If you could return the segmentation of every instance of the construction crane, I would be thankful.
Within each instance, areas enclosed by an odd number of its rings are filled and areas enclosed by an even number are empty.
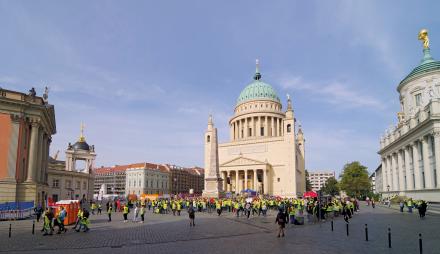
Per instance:
[[[60,150],[57,150],[57,151],[53,158],[55,159],[53,160],[57,160],[57,158],[59,154]]]

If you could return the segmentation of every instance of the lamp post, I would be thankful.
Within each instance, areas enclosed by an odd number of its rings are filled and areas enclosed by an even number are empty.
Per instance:
[[[177,197],[177,178],[176,177],[172,180],[174,180],[175,186],[175,194]]]

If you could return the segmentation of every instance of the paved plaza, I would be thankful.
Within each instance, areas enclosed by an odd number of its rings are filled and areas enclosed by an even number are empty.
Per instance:
[[[9,253],[110,253],[263,253],[292,253],[296,251],[306,254],[311,253],[418,253],[418,234],[422,233],[424,253],[440,253],[440,235],[435,233],[440,226],[440,217],[435,215],[428,215],[425,220],[420,220],[416,214],[400,213],[392,209],[378,207],[374,209],[364,206],[358,214],[349,223],[349,236],[347,236],[345,222],[340,218],[335,219],[333,233],[329,221],[319,224],[310,224],[302,226],[288,226],[285,238],[276,238],[275,214],[273,213],[266,217],[236,218],[231,214],[225,213],[219,217],[214,214],[200,213],[196,214],[196,227],[190,229],[186,212],[182,216],[147,214],[146,223],[122,223],[122,213],[114,214],[112,223],[108,223],[105,214],[92,216],[92,229],[88,233],[69,231],[65,234],[42,237],[40,230],[42,225],[37,223],[35,235],[32,235],[32,220],[12,222],[12,237],[8,238],[9,222],[0,222],[0,252]],[[391,225],[392,241],[392,248],[388,249],[387,229]],[[369,242],[365,241],[364,224],[368,224],[369,236]]]

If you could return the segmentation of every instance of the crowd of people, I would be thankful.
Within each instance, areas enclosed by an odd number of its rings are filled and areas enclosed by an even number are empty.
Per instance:
[[[424,200],[413,200],[412,198],[408,198],[400,197],[396,195],[393,196],[390,196],[383,199],[382,202],[385,206],[391,207],[392,202],[398,203],[400,212],[403,213],[406,206],[408,214],[409,213],[413,213],[413,209],[417,209],[419,214],[420,219],[424,219],[426,215],[426,212],[428,207],[428,203]]]
[[[275,222],[278,226],[278,237],[284,237],[284,229],[287,224],[303,225],[306,219],[309,224],[342,216],[347,223],[359,208],[359,200],[352,198],[327,198],[318,202],[317,198],[291,198],[269,197],[251,197],[217,198],[192,197],[190,198],[165,198],[153,200],[145,200],[125,201],[118,200],[102,202],[90,202],[88,211],[82,202],[82,208],[78,210],[73,230],[86,232],[90,230],[90,213],[100,215],[105,205],[108,221],[111,222],[113,213],[117,212],[122,213],[124,223],[129,222],[129,216],[132,222],[144,223],[147,209],[156,216],[169,214],[175,216],[181,216],[182,211],[187,211],[191,227],[195,227],[195,213],[215,213],[218,217],[225,213],[233,214],[237,218],[242,217],[248,219],[252,216],[266,216],[270,213],[276,214]],[[68,216],[66,210],[61,206],[55,214],[53,208],[49,207],[44,211],[40,208],[36,208],[37,222],[42,215],[44,221],[42,231],[46,235],[52,235],[55,227],[58,227],[58,234],[68,232],[63,220]],[[424,200],[414,201],[410,198],[400,202],[400,212],[406,206],[411,214],[413,208],[418,208],[421,219],[425,216],[427,204]],[[375,200],[367,198],[366,202],[367,206],[375,207]]]

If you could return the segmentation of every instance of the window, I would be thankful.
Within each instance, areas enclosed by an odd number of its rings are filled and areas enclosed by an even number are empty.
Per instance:
[[[72,188],[71,187],[71,180],[67,180],[65,181],[66,189]]]
[[[287,127],[287,132],[290,133],[291,131],[291,124],[288,124]]]
[[[249,128],[248,132],[248,136],[252,136],[252,128]]]
[[[209,144],[210,140],[210,135],[208,135],[207,137],[207,141]]]
[[[60,187],[59,184],[59,180],[57,179],[53,179],[52,187],[55,188],[59,188]]]
[[[83,189],[86,190],[87,188],[87,182],[83,182]]]
[[[280,178],[277,178],[277,182],[280,182]]]
[[[419,93],[415,95],[415,98],[416,106],[420,106],[421,104],[421,93]]]
[[[260,136],[264,136],[264,127],[261,127],[260,130]]]
[[[141,185],[141,180],[139,180],[139,188]]]
[[[76,187],[74,188],[79,189],[80,189],[81,185],[80,181],[76,181]]]
[[[53,194],[52,196],[52,200],[53,202],[57,202],[58,200],[58,195],[57,194]]]

